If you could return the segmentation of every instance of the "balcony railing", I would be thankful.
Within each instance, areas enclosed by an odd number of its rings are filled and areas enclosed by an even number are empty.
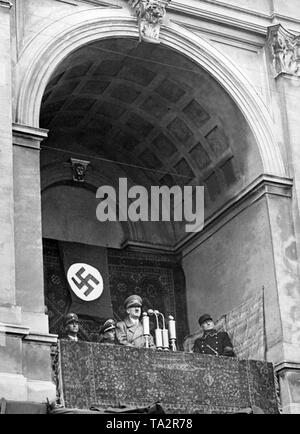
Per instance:
[[[122,406],[131,407],[146,407],[158,401],[167,413],[187,414],[204,413],[238,413],[248,409],[255,409],[264,414],[279,413],[274,378],[273,364],[265,362],[187,353],[139,349],[124,346],[82,342],[77,343],[61,340],[58,349],[54,363],[60,403],[67,408],[88,409],[98,407],[103,409]]]

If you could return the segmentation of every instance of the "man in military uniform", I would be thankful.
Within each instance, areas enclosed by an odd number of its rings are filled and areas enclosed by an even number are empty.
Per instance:
[[[66,335],[66,339],[67,339],[74,342],[78,342],[79,322],[78,316],[74,313],[70,313],[66,315],[64,322],[64,326]]]
[[[112,319],[107,319],[109,320],[105,321],[100,330],[100,343],[103,343],[112,344],[116,343],[116,333],[115,328],[116,330],[115,321]]]
[[[142,304],[142,298],[137,295],[131,295],[125,300],[124,305],[127,315],[124,321],[118,322],[116,326],[116,335],[117,339],[120,344],[132,347],[143,348],[145,347],[146,341],[144,335],[143,326],[140,321]],[[155,345],[152,336],[150,336],[150,348],[155,348]]]
[[[225,332],[217,332],[212,318],[210,314],[205,314],[199,317],[199,324],[203,331],[203,336],[196,340],[194,345],[193,352],[197,353],[213,355],[235,357],[235,355],[231,341],[227,333]]]

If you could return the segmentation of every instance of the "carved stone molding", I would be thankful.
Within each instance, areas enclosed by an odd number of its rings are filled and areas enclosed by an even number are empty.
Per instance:
[[[287,74],[299,77],[300,75],[300,35],[296,35],[287,30],[280,24],[269,27],[267,43],[272,60],[275,77],[277,77],[282,74]]]
[[[128,0],[130,6],[134,9],[138,19],[140,41],[144,41],[154,43],[160,43],[160,28],[166,13],[166,7],[170,4],[171,0]]]
[[[19,146],[27,148],[36,149],[34,150],[40,151],[40,146],[42,141],[46,139],[48,135],[48,130],[39,128],[36,128],[24,125],[13,123],[13,142],[14,146]]]
[[[2,7],[6,8],[11,9],[13,5],[12,4],[12,3],[6,0],[0,0],[0,7]]]
[[[89,161],[80,160],[72,158],[71,159],[71,165],[73,173],[73,179],[75,182],[84,183],[86,178],[88,167],[90,165]]]
[[[286,199],[287,198],[292,198],[293,180],[289,178],[285,178],[271,175],[264,174],[255,179],[255,180],[228,202],[220,209],[206,220],[203,230],[201,232],[191,234],[184,239],[179,241],[175,246],[175,253],[183,253],[183,258],[197,248],[222,227],[246,209],[250,207],[260,199],[265,196],[281,197]]]
[[[66,56],[86,44],[116,36],[123,37],[135,38],[137,33],[135,20],[124,14],[120,16],[120,10],[96,8],[91,8],[79,13],[62,17],[37,34],[23,50],[18,63],[18,70],[24,73],[16,80],[14,106],[15,116],[19,123],[35,127],[39,126],[41,103],[45,89],[55,70]],[[254,134],[261,154],[265,174],[270,173],[285,177],[287,173],[275,132],[273,120],[262,99],[258,95],[253,86],[230,60],[208,40],[176,24],[171,20],[165,20],[164,29],[160,36],[161,41],[170,48],[179,51],[182,55],[192,59],[196,64],[203,68],[222,85],[238,106]],[[28,58],[32,60],[28,65]],[[110,25],[106,25],[109,19]]]

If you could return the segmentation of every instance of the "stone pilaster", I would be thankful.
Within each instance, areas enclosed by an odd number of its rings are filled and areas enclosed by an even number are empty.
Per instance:
[[[12,231],[11,239],[13,243],[12,253],[13,263],[11,270],[13,278],[11,303],[0,308],[0,395],[9,400],[44,402],[48,399],[53,400],[56,395],[55,385],[52,380],[50,351],[51,345],[57,341],[57,336],[49,335],[48,330],[48,318],[45,313],[45,308],[43,284],[43,259],[42,252],[40,174],[39,147],[41,142],[47,135],[46,131],[12,124],[10,118],[7,124],[10,140],[9,146],[10,152],[11,188],[10,197],[11,205],[2,208],[10,211],[10,219],[12,226]],[[7,106],[11,101],[8,97]]]
[[[300,266],[299,259],[300,249],[300,154],[299,139],[300,135],[299,116],[300,86],[300,35],[294,34],[278,24],[269,28],[267,46],[270,62],[270,70],[274,80],[274,87],[277,104],[280,112],[284,135],[284,147],[289,168],[290,175],[293,179],[292,199],[290,204],[279,202],[275,199],[269,200],[270,221],[273,240],[275,269],[277,277],[278,297],[281,318],[283,339],[274,355],[280,386],[283,411],[287,413],[300,413],[300,388],[299,384],[300,370],[300,354],[299,350],[300,334]]]
[[[294,182],[291,205],[292,221],[294,233],[294,240],[292,236],[289,243],[282,242],[276,245],[274,239],[274,249],[284,256],[282,266],[286,268],[285,276],[281,280],[281,284],[279,288],[279,300],[283,330],[283,357],[279,366],[284,366],[278,372],[284,413],[300,413],[300,385],[299,381],[300,373],[300,354],[299,350],[300,334],[300,294],[299,271],[300,265],[299,261],[300,249],[300,154],[299,139],[300,135],[299,116],[300,86],[300,78],[295,74],[282,73],[276,77],[276,86],[281,107],[285,132],[285,138],[289,164],[289,169]],[[274,234],[277,230],[275,238],[280,238],[286,232],[281,227],[283,220],[278,224],[280,211],[277,211],[278,216],[274,215]],[[298,281],[294,278],[297,272]],[[293,369],[288,368],[293,364]]]
[[[282,412],[286,414],[300,414],[300,395],[299,391],[300,373],[300,364],[284,362],[275,367],[279,383],[282,405]]]
[[[40,164],[40,143],[47,135],[47,131],[13,124],[14,162],[14,189],[15,253],[16,275],[16,300],[18,305],[22,307],[22,323],[30,328],[31,332],[48,333],[48,318],[45,314],[43,263],[41,218]]]
[[[12,143],[12,113],[11,90],[11,55],[10,24],[10,3],[6,1],[0,1],[0,57],[1,61],[0,66],[0,171],[1,175],[0,192],[0,260],[1,274],[0,297],[0,321],[9,319],[12,321],[19,320],[19,313],[15,311],[15,319],[13,312],[10,319],[10,306],[16,305],[15,290],[15,274],[14,251],[13,195],[13,166]]]
[[[300,310],[299,312],[300,301],[299,260],[294,229],[292,211],[292,203],[291,199],[272,195],[268,195],[267,199],[269,215],[271,235],[272,239],[274,264],[277,288],[281,322],[282,336],[278,346],[269,356],[269,359],[277,363],[284,361],[288,361],[296,363],[300,363],[299,341],[300,339]]]
[[[52,379],[51,364],[51,355],[50,357],[51,346],[57,342],[57,336],[46,334],[31,334],[29,327],[9,325],[0,325],[0,396],[8,400],[40,402],[53,401],[56,396],[56,388]]]

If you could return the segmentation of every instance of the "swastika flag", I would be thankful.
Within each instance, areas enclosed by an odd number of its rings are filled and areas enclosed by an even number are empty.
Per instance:
[[[72,302],[69,311],[77,314],[80,316],[84,316],[92,318],[96,320],[101,320],[113,317],[112,306],[109,285],[109,279],[107,259],[107,249],[102,247],[66,242],[60,242],[61,255],[63,259],[65,273],[69,286],[70,294]]]

